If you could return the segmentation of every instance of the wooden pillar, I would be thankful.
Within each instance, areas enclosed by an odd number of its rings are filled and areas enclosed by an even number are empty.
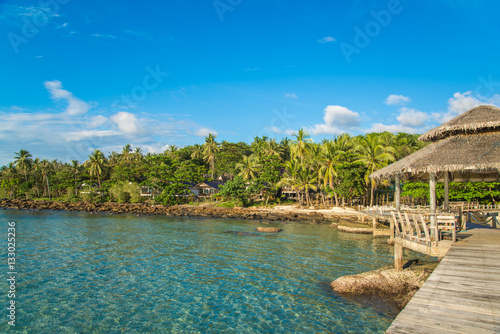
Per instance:
[[[449,212],[449,173],[447,172],[445,172],[444,177],[444,211]]]
[[[400,271],[403,269],[403,248],[401,244],[399,244],[396,242],[394,246],[394,262],[395,270]]]
[[[400,189],[400,176],[401,175],[397,174],[395,176],[395,205],[396,211],[400,211],[401,194]]]
[[[430,198],[429,196],[430,204],[430,226],[431,234],[433,238],[434,241],[438,241],[437,237],[436,224],[437,226],[436,207],[436,177],[435,173],[430,173],[429,176],[429,186]]]

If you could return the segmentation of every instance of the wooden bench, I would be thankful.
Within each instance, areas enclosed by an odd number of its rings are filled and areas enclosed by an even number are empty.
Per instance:
[[[437,228],[439,235],[439,239],[442,240],[442,237],[443,233],[451,233],[453,242],[456,242],[456,238],[457,224],[456,225],[457,218],[454,216],[446,216],[440,215],[442,216],[437,216]]]

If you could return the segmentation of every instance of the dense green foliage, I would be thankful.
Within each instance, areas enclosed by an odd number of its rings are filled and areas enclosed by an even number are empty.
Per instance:
[[[449,182],[449,199],[455,201],[477,201],[483,204],[486,204],[496,202],[500,195],[500,182],[492,182],[488,183],[484,182],[471,182],[463,183]],[[422,182],[406,182],[403,186],[402,196],[409,196],[414,198],[429,200],[429,184]],[[442,183],[436,183],[436,196],[438,200],[442,200],[444,197],[444,187]]]
[[[120,153],[112,152],[107,155],[96,149],[89,156],[88,160],[82,163],[74,160],[69,163],[36,159],[26,149],[16,152],[11,163],[0,169],[0,198],[29,198],[100,201],[136,202],[150,200],[167,205],[196,201],[195,196],[189,189],[202,181],[210,181],[221,175],[231,180],[213,198],[232,201],[234,205],[247,205],[256,200],[277,202],[293,195],[302,204],[349,204],[356,198],[358,203],[372,204],[379,194],[391,193],[387,188],[390,184],[378,184],[369,179],[369,174],[421,148],[424,144],[417,140],[418,136],[411,134],[372,133],[353,137],[347,134],[315,143],[304,130],[300,129],[291,139],[285,138],[279,142],[266,137],[256,137],[251,144],[242,143],[217,142],[215,134],[207,136],[203,144],[190,145],[182,148],[171,146],[161,154],[144,153],[139,149],[126,145]],[[459,200],[493,200],[499,196],[499,183],[477,183],[473,184],[451,184],[450,189],[451,198]],[[423,198],[427,197],[427,185],[406,183],[403,195]],[[438,198],[443,194],[438,191]]]

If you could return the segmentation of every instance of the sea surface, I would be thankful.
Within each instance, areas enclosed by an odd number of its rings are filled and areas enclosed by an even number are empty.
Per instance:
[[[224,219],[206,219],[57,212],[37,212],[0,210],[0,271],[1,332],[40,333],[383,333],[399,311],[390,303],[379,299],[343,297],[329,290],[328,283],[340,276],[376,269],[392,263],[392,251],[384,238],[373,239],[370,235],[347,234],[325,225],[297,223],[263,225],[259,222]],[[9,298],[7,254],[8,222],[15,222],[16,237],[15,298]],[[278,234],[256,233],[256,226],[280,226],[285,230]],[[9,303],[15,299],[15,327],[8,325]],[[237,235],[226,231],[251,232],[256,235]]]

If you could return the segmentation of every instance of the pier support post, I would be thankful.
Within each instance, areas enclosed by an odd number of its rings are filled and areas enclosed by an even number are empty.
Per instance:
[[[433,241],[438,242],[437,227],[436,229],[437,224],[436,209],[436,174],[434,173],[429,173],[429,186],[430,198],[429,196],[430,204],[430,228]]]
[[[445,172],[444,177],[444,211],[448,212],[450,211],[449,204],[449,173],[447,172]]]
[[[396,242],[394,246],[394,262],[395,270],[400,271],[403,269],[403,248],[401,244],[399,244]]]
[[[400,211],[400,201],[401,197],[400,188],[400,176],[401,175],[397,174],[395,176],[395,207],[396,211]]]

